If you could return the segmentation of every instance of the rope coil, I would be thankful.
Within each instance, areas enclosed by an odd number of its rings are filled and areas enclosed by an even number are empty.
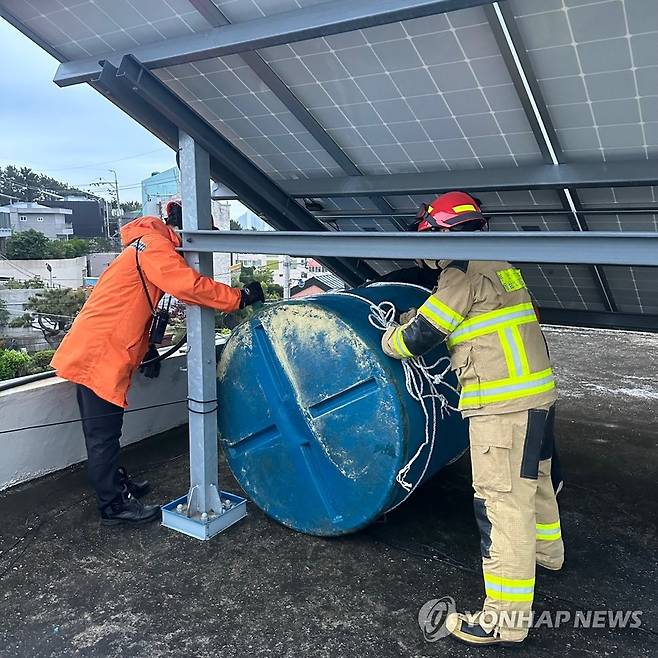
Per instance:
[[[405,385],[410,397],[420,404],[423,413],[425,424],[425,438],[409,461],[397,472],[396,481],[406,492],[405,497],[387,511],[391,511],[406,501],[422,481],[431,462],[437,437],[437,420],[439,416],[443,418],[452,411],[459,411],[456,407],[452,406],[444,394],[439,390],[439,386],[445,386],[457,394],[458,390],[444,380],[450,369],[450,358],[446,356],[441,357],[431,364],[427,364],[423,356],[418,356],[401,361],[405,379]],[[352,292],[341,292],[340,294],[354,297],[367,303],[370,309],[368,317],[370,325],[383,332],[398,324],[395,319],[397,312],[395,305],[389,301],[383,301],[377,304]],[[421,473],[414,484],[407,479],[413,466],[428,446],[427,457]],[[435,371],[441,364],[445,364],[440,372]]]

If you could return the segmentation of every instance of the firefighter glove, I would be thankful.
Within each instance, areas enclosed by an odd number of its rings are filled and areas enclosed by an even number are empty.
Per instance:
[[[252,281],[246,285],[241,290],[241,295],[240,310],[248,306],[256,303],[265,301],[264,293],[260,282],[256,281]]]

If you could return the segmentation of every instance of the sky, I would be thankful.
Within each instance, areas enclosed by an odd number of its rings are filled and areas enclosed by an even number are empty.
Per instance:
[[[165,170],[175,165],[175,156],[172,150],[100,94],[86,84],[60,88],[52,81],[58,65],[56,60],[0,17],[0,80],[2,84],[0,95],[0,165],[28,166],[34,170],[75,186],[82,186],[98,180],[114,180],[109,168],[116,170],[121,201],[141,200],[141,181],[153,172]],[[236,217],[246,210],[238,203],[232,203],[232,217]],[[88,188],[93,192],[99,188]]]

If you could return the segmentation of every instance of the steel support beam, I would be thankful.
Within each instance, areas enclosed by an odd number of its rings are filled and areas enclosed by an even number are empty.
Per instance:
[[[435,233],[429,234],[389,232],[231,232],[201,231],[197,232],[184,232],[182,251],[256,253],[322,257],[336,255],[358,258],[383,259],[426,259],[499,260],[523,263],[561,263],[648,266],[658,266],[658,233],[584,232],[537,232]]]
[[[369,175],[358,177],[336,177],[316,179],[304,179],[282,182],[283,189],[292,197],[342,197],[382,195],[413,195],[430,194],[457,189],[474,192],[540,189],[563,189],[567,187],[586,188],[658,185],[658,167],[648,166],[646,160],[611,162],[577,162],[554,165],[545,164],[508,167],[401,174]]]
[[[167,39],[156,43],[133,48],[130,52],[148,68],[156,68],[233,54],[238,54],[272,46],[281,45],[344,32],[487,4],[493,0],[336,0],[236,24],[219,27],[197,34]],[[109,52],[103,55],[67,62],[60,65],[55,76],[55,81],[60,87],[88,81],[100,73],[99,60],[110,60],[117,65],[124,53]]]
[[[92,83],[100,89],[116,104],[173,148],[177,150],[178,128],[182,129],[210,154],[210,169],[211,177],[227,186],[238,194],[243,203],[267,218],[269,223],[278,230],[294,230],[327,231],[326,227],[292,199],[276,184],[192,109],[184,103],[159,80],[131,57],[126,56],[118,71],[110,62],[105,62],[101,74]],[[328,259],[324,264],[349,284],[355,285],[376,275],[366,263],[351,263],[342,259]]]
[[[564,161],[562,151],[540,88],[532,67],[511,9],[505,2],[496,2],[483,8],[505,64],[545,162],[552,163]]]
[[[331,210],[314,213],[315,217],[321,220],[332,220],[344,218],[351,219],[367,218],[378,219],[391,216],[402,218],[415,217],[416,210],[396,210],[389,214],[378,213],[370,211]],[[567,208],[545,207],[535,207],[531,208],[498,208],[491,210],[485,208],[483,212],[487,217],[506,216],[533,216],[573,214],[572,210]],[[607,206],[588,209],[581,207],[576,211],[578,215],[609,215],[658,214],[658,206],[650,207],[618,207]]]
[[[188,495],[188,514],[200,514],[211,509],[219,510],[217,428],[215,333],[213,309],[187,305],[186,312],[188,343],[188,376],[190,456],[190,489]],[[180,162],[183,217],[183,229],[188,230],[213,230],[210,206],[210,174],[209,155],[190,136],[180,132]],[[203,275],[213,277],[213,254],[188,252],[186,258],[188,264]]]
[[[364,174],[359,168],[328,133],[266,61],[256,51],[242,53],[241,58],[262,81],[267,85],[269,89],[341,168],[345,174],[359,176]],[[217,27],[228,25],[231,23],[222,11],[210,0],[189,0],[210,25]],[[394,211],[393,207],[382,197],[370,197],[371,201],[380,212],[385,215]],[[391,218],[398,228],[404,229],[404,225]]]
[[[526,116],[546,163],[557,165],[566,161],[539,84],[535,74],[521,34],[516,23],[513,11],[506,3],[496,2],[485,8],[485,13],[513,82]],[[589,231],[585,217],[578,212],[580,203],[576,189],[566,188],[558,191],[564,209],[571,211],[570,221],[574,231]],[[590,270],[595,283],[599,290],[605,308],[609,311],[618,311],[605,271],[594,264]]]
[[[612,312],[601,312],[548,308],[540,307],[539,312],[541,323],[555,325],[575,327],[588,327],[608,329],[651,332],[658,333],[658,315],[647,315]]]
[[[188,377],[190,488],[182,503],[180,498],[163,507],[163,524],[200,539],[208,539],[246,515],[246,502],[243,498],[236,506],[235,496],[220,496],[218,476],[217,407],[216,362],[214,310],[187,304],[186,315],[188,343],[187,367]],[[210,204],[210,164],[208,154],[188,134],[180,132],[180,161],[183,208],[183,227],[187,230],[212,230],[212,223]],[[213,270],[212,254],[187,251],[186,258],[189,265],[206,276],[212,276]]]

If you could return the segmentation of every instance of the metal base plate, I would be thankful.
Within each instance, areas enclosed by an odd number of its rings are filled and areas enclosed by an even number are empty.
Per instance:
[[[162,507],[162,525],[197,539],[207,540],[239,521],[247,515],[246,499],[232,493],[221,491],[220,495],[222,502],[227,501],[231,502],[231,507],[219,515],[211,514],[204,518],[200,516],[190,517],[186,515],[187,501],[187,495],[174,500]]]

